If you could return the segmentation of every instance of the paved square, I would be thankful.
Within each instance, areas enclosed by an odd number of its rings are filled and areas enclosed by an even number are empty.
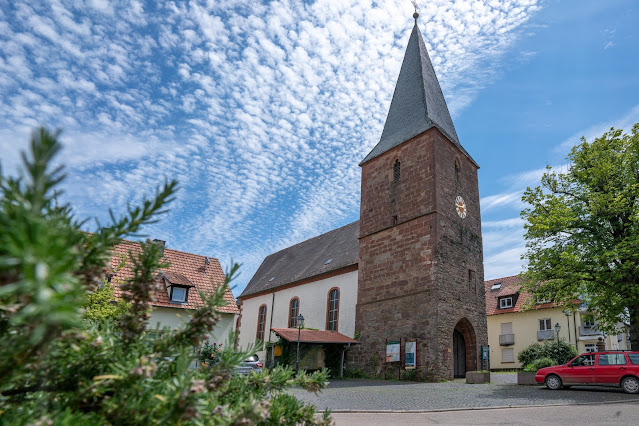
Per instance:
[[[486,407],[510,407],[540,405],[571,405],[626,401],[639,401],[639,395],[630,395],[623,392],[620,388],[576,386],[568,390],[551,391],[542,386],[521,386],[516,384],[516,375],[512,373],[495,373],[491,375],[492,383],[471,385],[460,379],[443,383],[420,383],[373,380],[333,380],[326,389],[317,395],[296,388],[290,392],[303,401],[314,405],[321,410],[328,409],[336,412],[347,411],[430,410]]]

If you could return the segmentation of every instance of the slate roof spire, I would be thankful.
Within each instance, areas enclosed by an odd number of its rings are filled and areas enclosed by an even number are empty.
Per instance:
[[[364,159],[360,164],[361,165],[433,127],[437,128],[452,142],[456,145],[476,164],[460,143],[421,33],[417,24],[418,14],[416,10],[413,16],[416,21],[411,33],[383,131],[379,142]]]

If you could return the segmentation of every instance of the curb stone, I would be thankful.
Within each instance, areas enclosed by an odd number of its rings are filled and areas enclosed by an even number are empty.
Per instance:
[[[612,401],[594,402],[586,402],[566,404],[564,403],[555,404],[517,405],[504,406],[476,407],[447,408],[443,409],[413,410],[370,410],[348,409],[343,409],[327,410],[331,413],[377,413],[381,414],[400,413],[421,413],[444,412],[489,410],[498,409],[527,408],[536,408],[554,406],[574,406],[597,405],[608,405],[617,404],[636,403],[639,401],[635,399],[631,400]]]

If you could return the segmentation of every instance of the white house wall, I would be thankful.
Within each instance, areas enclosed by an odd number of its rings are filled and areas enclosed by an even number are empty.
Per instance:
[[[304,328],[326,330],[328,294],[331,289],[336,287],[340,290],[338,325],[338,332],[352,338],[355,333],[355,312],[357,300],[357,294],[358,274],[356,270],[339,275],[301,285],[279,290],[275,288],[274,292],[242,300],[242,316],[240,328],[239,344],[242,349],[246,349],[255,342],[257,331],[257,326],[259,307],[263,304],[267,306],[267,312],[265,328],[265,341],[277,341],[277,336],[273,333],[269,333],[270,328],[288,328],[290,302],[293,297],[299,298],[299,311],[305,318]],[[262,358],[265,354],[263,350],[257,353]]]
[[[148,324],[150,329],[155,329],[159,322],[160,328],[168,327],[172,329],[180,328],[191,319],[193,311],[185,309],[177,309],[162,307],[154,307],[151,312]],[[209,338],[210,342],[222,343],[229,344],[227,343],[229,333],[234,330],[235,324],[236,314],[225,313],[221,313],[220,318]]]

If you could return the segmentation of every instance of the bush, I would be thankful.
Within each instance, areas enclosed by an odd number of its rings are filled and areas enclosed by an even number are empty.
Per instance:
[[[533,343],[527,347],[518,354],[518,359],[522,366],[526,366],[530,364],[535,360],[543,357],[542,352],[542,345],[538,343]]]
[[[540,369],[556,365],[558,363],[550,358],[540,358],[527,365],[524,369],[524,371],[529,372],[536,372]]]
[[[519,362],[524,366],[527,366],[536,360],[544,358],[549,358],[560,364],[564,364],[577,355],[576,349],[570,344],[564,341],[560,341],[558,346],[557,341],[548,340],[541,343],[534,343],[519,353],[518,358]]]
[[[344,368],[343,373],[343,378],[369,378],[371,377],[362,370],[363,369],[355,368]]]
[[[316,393],[326,384],[326,372],[292,377],[291,369],[279,368],[269,373],[240,376],[231,373],[250,353],[236,353],[228,348],[220,353],[218,362],[209,369],[189,369],[197,354],[194,350],[210,335],[219,318],[218,309],[225,305],[224,292],[237,270],[237,264],[232,267],[217,292],[209,297],[202,294],[203,306],[193,311],[191,319],[179,330],[164,329],[159,333],[146,333],[158,269],[168,266],[160,263],[160,248],[152,242],[141,243],[141,253],[128,259],[132,262],[133,277],[120,285],[125,303],[123,311],[104,309],[110,304],[109,287],[103,292],[96,291],[104,280],[112,247],[128,235],[135,235],[143,225],[156,221],[177,188],[176,182],[166,182],[153,199],[143,201],[140,207],[132,208],[119,220],[111,213],[113,224],[93,233],[82,232],[80,227],[86,222],[75,220],[69,206],[57,207],[52,191],[63,179],[61,168],[51,169],[51,161],[60,148],[56,134],[41,129],[33,134],[30,156],[23,156],[26,172],[23,178],[7,178],[0,174],[0,343],[0,424],[122,424],[137,425],[160,424],[245,424],[284,423],[325,424],[330,419],[315,417],[315,409],[285,395],[283,390],[296,384]]]

